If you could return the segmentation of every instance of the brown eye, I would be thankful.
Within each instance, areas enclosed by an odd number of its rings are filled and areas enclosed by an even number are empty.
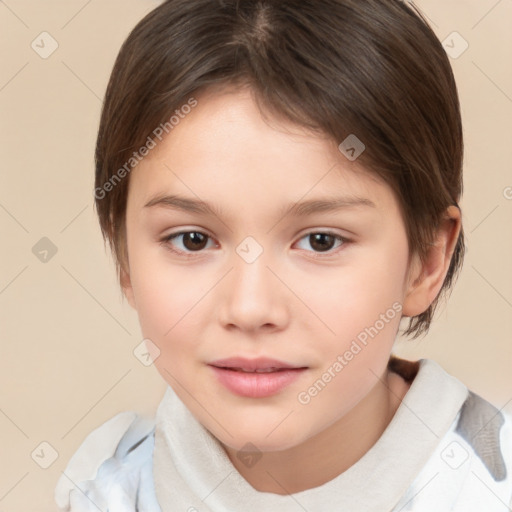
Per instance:
[[[317,233],[309,235],[309,243],[313,249],[320,252],[327,251],[333,248],[335,242],[335,238],[331,235],[326,233]]]
[[[189,232],[183,234],[183,244],[187,250],[195,251],[203,249],[206,245],[208,238],[207,236],[201,233],[197,232]]]
[[[309,252],[317,253],[336,252],[332,249],[336,249],[350,241],[335,233],[323,232],[312,232],[302,237],[299,241],[299,248],[306,250]],[[305,247],[306,245],[310,247]]]
[[[174,252],[179,253],[185,253],[198,252],[203,250],[211,240],[209,236],[201,232],[196,232],[192,231],[190,232],[181,232],[169,235],[162,240],[162,243],[168,248]]]

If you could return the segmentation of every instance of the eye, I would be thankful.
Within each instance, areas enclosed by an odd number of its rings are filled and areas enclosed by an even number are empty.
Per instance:
[[[310,233],[303,237],[299,240],[299,244],[303,241],[312,248],[314,252],[318,252],[322,253],[329,252],[333,252],[332,249],[337,248],[346,243],[348,243],[347,239],[339,235],[333,233],[325,232],[318,232],[314,233]],[[305,247],[298,247],[302,249],[309,250]]]
[[[184,232],[175,233],[167,236],[162,240],[162,244],[171,250],[178,253],[182,253],[199,252],[206,248],[208,241],[211,240],[209,236],[204,233],[197,231],[182,231]]]
[[[183,231],[168,235],[161,240],[162,245],[176,253],[189,255],[192,253],[198,253],[208,247],[208,241],[212,242],[210,248],[215,246],[213,240],[205,233],[198,231]],[[336,249],[350,241],[338,234],[327,232],[312,232],[301,238],[298,243],[300,248],[310,252],[321,253],[332,253]],[[310,246],[313,251],[304,246],[305,244]]]

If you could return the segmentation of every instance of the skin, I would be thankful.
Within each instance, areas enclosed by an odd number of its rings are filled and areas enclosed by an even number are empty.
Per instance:
[[[399,325],[400,314],[389,320],[373,339],[307,404],[299,403],[298,394],[308,389],[343,354],[361,331],[372,325],[396,303],[402,304],[402,316],[415,316],[426,310],[441,288],[460,229],[460,211],[451,206],[424,265],[415,255],[409,258],[408,241],[396,198],[389,187],[340,153],[335,142],[277,118],[263,119],[248,90],[228,91],[211,90],[197,96],[198,104],[131,173],[126,215],[126,243],[128,258],[120,277],[125,295],[138,314],[143,336],[150,339],[161,351],[154,365],[195,417],[219,440],[235,468],[257,490],[281,494],[294,493],[320,485],[336,477],[362,457],[381,436],[410,386],[386,368]],[[234,355],[250,358],[265,356],[308,368],[297,380],[274,396],[263,398],[238,397],[221,385],[207,363]],[[298,201],[348,195],[367,198],[375,207],[360,205],[333,211],[317,212],[304,217],[283,214],[283,208]],[[222,210],[217,215],[189,212],[160,205],[144,206],[151,200],[171,193],[205,201]],[[253,237],[264,251],[253,263],[246,263],[235,250],[247,236]],[[263,455],[253,467],[246,467],[236,453],[250,441]],[[180,231],[205,233],[202,249],[182,236],[166,241],[161,240]],[[325,252],[307,235],[328,231],[346,238],[347,243],[327,236]]]

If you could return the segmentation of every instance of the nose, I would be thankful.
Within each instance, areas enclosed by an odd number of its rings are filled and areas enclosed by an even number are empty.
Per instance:
[[[232,261],[233,267],[222,283],[223,289],[220,295],[219,314],[220,321],[224,328],[249,332],[256,332],[260,330],[267,332],[282,330],[288,325],[290,297],[286,295],[286,290],[273,271],[268,267],[264,252],[255,262],[248,263],[235,253]]]

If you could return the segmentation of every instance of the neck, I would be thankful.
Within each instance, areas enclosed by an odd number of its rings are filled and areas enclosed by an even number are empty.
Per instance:
[[[375,444],[389,424],[410,386],[399,375],[386,370],[383,376],[366,396],[346,415],[329,427],[300,445],[286,450],[274,452],[265,452],[255,467],[248,469],[236,456],[236,450],[226,446],[224,448],[233,465],[252,487],[259,491],[285,495],[299,492],[322,485],[338,476],[354,464]]]

